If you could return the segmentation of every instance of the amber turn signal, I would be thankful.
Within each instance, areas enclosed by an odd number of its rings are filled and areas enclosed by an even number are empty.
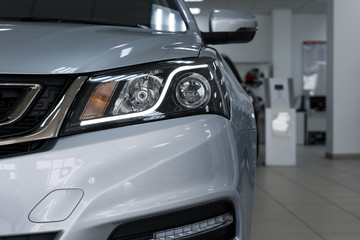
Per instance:
[[[96,118],[101,117],[103,117],[108,105],[117,86],[118,82],[114,81],[109,81],[111,82],[105,82],[100,84],[96,89],[90,98],[83,113],[80,118],[80,120],[84,120]]]

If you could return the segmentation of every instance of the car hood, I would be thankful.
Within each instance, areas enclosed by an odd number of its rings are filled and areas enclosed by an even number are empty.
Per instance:
[[[0,24],[0,73],[5,74],[64,74],[93,72],[149,62],[192,57],[197,57],[201,48],[201,40],[197,33],[165,33],[142,29],[113,26],[57,23],[10,22]]]

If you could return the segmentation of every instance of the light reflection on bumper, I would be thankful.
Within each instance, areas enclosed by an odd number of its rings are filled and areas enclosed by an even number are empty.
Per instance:
[[[201,115],[106,130],[60,138],[54,148],[45,152],[0,160],[0,195],[5,197],[0,197],[0,215],[5,217],[0,220],[0,236],[18,234],[57,231],[64,232],[58,240],[79,240],[106,239],[119,222],[130,220],[220,199],[226,199],[232,201],[236,207],[240,205],[240,195],[237,190],[239,182],[238,169],[238,161],[234,160],[233,137],[229,134],[230,122],[223,117],[211,115]],[[28,215],[38,202],[49,193],[57,189],[70,189],[76,188],[84,190],[83,199],[67,220],[50,223],[33,223],[28,220]],[[241,223],[241,211],[239,206],[235,212]]]

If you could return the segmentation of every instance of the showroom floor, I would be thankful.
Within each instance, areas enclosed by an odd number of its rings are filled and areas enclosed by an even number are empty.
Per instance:
[[[324,158],[325,146],[303,146],[297,149],[297,167],[258,167],[257,172],[254,210],[251,240],[360,240],[360,160],[329,160]],[[263,157],[264,154],[262,150],[259,156]]]

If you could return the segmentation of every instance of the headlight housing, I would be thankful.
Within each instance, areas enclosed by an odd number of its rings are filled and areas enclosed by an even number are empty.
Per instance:
[[[225,84],[220,70],[213,59],[204,58],[193,60],[171,61],[149,64],[94,74],[83,86],[76,100],[73,104],[65,125],[62,131],[62,135],[123,125],[196,114],[211,113],[220,115],[229,118],[229,102]]]

